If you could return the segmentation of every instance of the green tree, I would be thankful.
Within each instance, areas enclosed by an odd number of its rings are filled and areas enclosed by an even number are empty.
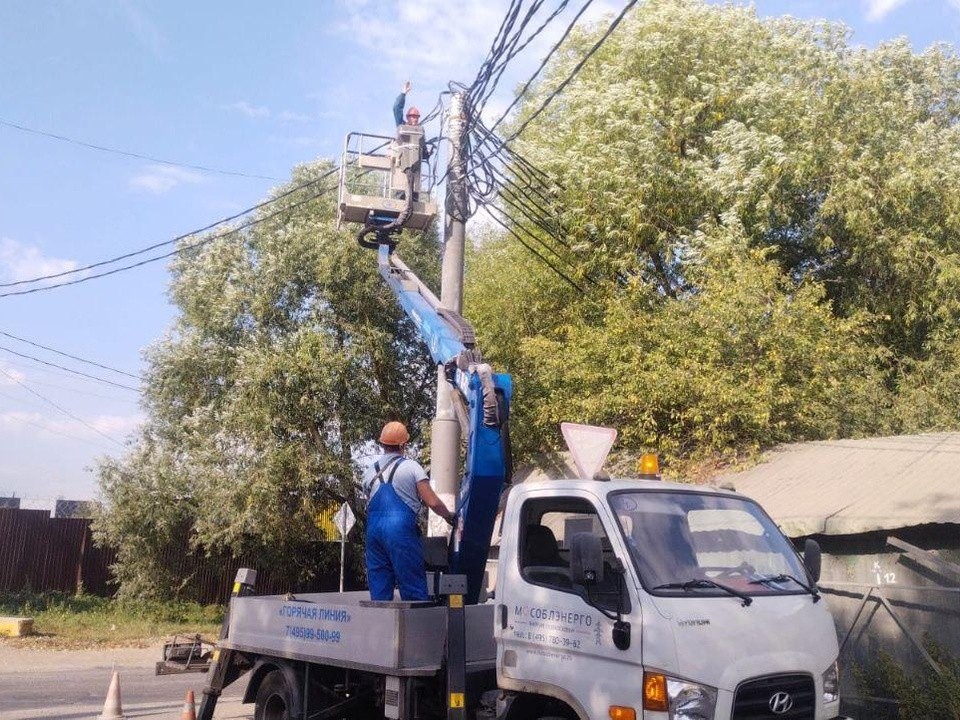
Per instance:
[[[938,46],[917,55],[901,40],[870,50],[850,46],[844,26],[786,18],[761,20],[752,9],[692,0],[650,0],[638,6],[559,97],[516,139],[514,147],[557,180],[550,189],[569,249],[560,248],[587,292],[570,292],[507,237],[487,239],[470,266],[468,315],[477,319],[488,354],[518,375],[517,445],[530,450],[556,443],[558,419],[614,423],[627,447],[657,447],[676,458],[760,447],[772,442],[958,426],[957,332],[960,199],[950,189],[960,182],[960,61],[952,49]],[[515,127],[528,117],[572,70],[601,33],[601,27],[578,34],[523,103]]]
[[[104,461],[98,470],[107,511],[97,524],[101,539],[121,549],[116,570],[125,592],[143,595],[171,594],[182,580],[168,561],[171,547],[189,546],[216,555],[246,553],[286,573],[292,582],[313,576],[328,560],[317,516],[354,497],[358,464],[385,418],[402,419],[417,432],[433,410],[430,396],[436,373],[413,329],[378,276],[375,254],[359,247],[349,231],[334,230],[334,193],[311,199],[318,187],[309,187],[281,198],[259,212],[259,223],[231,236],[213,239],[192,249],[188,240],[172,267],[171,299],[180,312],[169,334],[150,349],[145,393],[148,421],[141,436],[126,457]],[[434,239],[410,236],[403,241],[404,259],[427,279],[437,277],[438,257]],[[278,189],[273,198],[322,175],[329,165],[297,168],[289,185]]]

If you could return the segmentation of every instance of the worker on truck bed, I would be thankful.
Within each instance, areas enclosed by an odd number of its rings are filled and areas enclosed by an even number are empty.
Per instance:
[[[364,474],[363,488],[368,498],[366,545],[366,563],[371,599],[377,601],[393,600],[395,587],[399,587],[401,600],[415,601],[428,599],[424,560],[417,521],[420,508],[425,505],[452,525],[455,516],[432,489],[425,471],[417,462],[404,456],[409,434],[403,423],[392,421],[383,427],[379,440],[384,452],[372,461]]]

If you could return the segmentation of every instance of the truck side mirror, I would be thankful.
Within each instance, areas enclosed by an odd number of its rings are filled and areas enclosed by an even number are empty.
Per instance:
[[[821,549],[817,541],[807,537],[805,544],[803,558],[804,563],[814,582],[818,582],[821,575],[822,558]]]
[[[586,586],[592,586],[604,581],[604,570],[601,540],[597,535],[586,532],[572,534],[571,541],[570,570],[573,583]]]

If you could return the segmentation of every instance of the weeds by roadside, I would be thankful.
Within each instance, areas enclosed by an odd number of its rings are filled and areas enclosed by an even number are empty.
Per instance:
[[[74,595],[58,592],[40,593],[0,593],[0,615],[34,617],[34,635],[21,638],[1,638],[0,643],[22,647],[66,649],[117,646],[146,646],[174,633],[189,634],[200,633],[207,637],[216,636],[223,617],[223,607],[214,605],[204,606],[196,603],[179,601],[145,601],[129,599],[110,599],[87,595]]]

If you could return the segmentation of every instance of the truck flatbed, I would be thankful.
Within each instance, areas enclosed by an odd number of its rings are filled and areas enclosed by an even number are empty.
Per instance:
[[[231,600],[228,635],[218,644],[225,649],[404,677],[431,676],[440,671],[444,664],[446,636],[446,608],[431,604],[400,602],[370,602],[368,592],[300,594],[294,597],[281,595],[235,598]],[[493,636],[494,604],[465,606],[467,673],[495,668],[496,648]]]

